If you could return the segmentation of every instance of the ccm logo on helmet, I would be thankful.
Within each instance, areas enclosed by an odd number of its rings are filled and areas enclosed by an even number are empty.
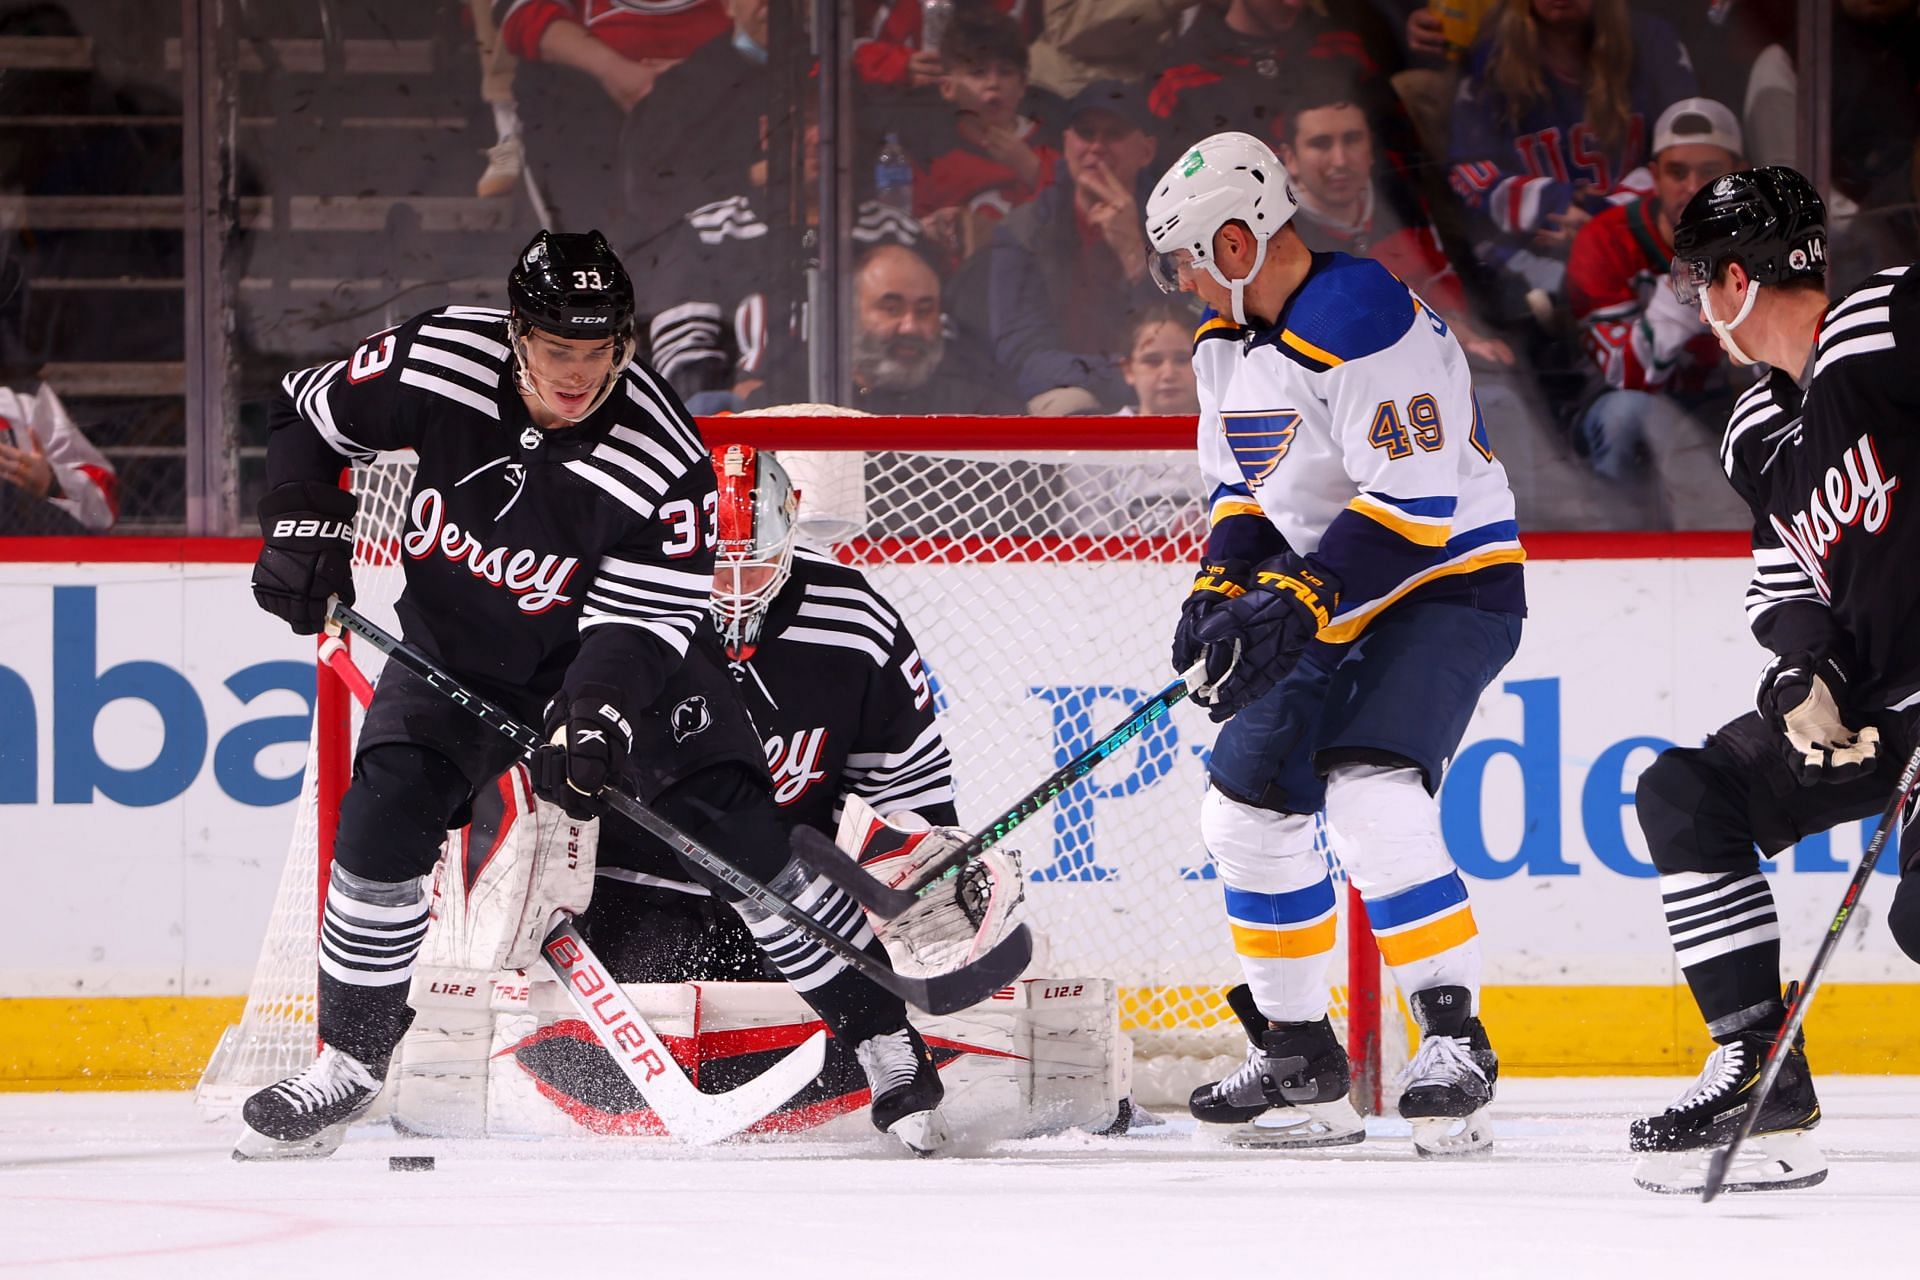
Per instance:
[[[276,539],[307,538],[336,539],[350,542],[352,538],[352,522],[289,518],[276,521],[270,536]]]
[[[581,325],[594,325],[605,324],[609,322],[608,317],[595,315],[581,315],[570,317],[570,323]]]

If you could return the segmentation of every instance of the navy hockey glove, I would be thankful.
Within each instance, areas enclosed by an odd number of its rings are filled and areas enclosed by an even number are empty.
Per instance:
[[[1856,730],[1848,721],[1857,719],[1851,709],[1852,677],[1845,664],[1832,654],[1820,658],[1805,652],[1776,657],[1763,672],[1756,694],[1757,709],[1772,727],[1786,737],[1786,760],[1801,785],[1848,781],[1872,772],[1878,764],[1879,730],[1870,724]]]
[[[1244,561],[1229,562],[1204,564],[1196,575],[1191,592],[1183,603],[1172,646],[1172,662],[1176,673],[1184,673],[1202,657],[1203,646],[1193,633],[1201,620],[1216,609],[1243,594],[1252,575],[1250,566]]]
[[[1195,636],[1205,647],[1207,666],[1205,682],[1193,692],[1193,699],[1208,708],[1211,720],[1224,721],[1268,692],[1293,669],[1304,649],[1327,624],[1338,603],[1339,584],[1326,570],[1308,560],[1288,552],[1262,563],[1246,593],[1208,614],[1195,628]]]
[[[357,498],[349,492],[321,482],[294,482],[275,487],[257,505],[265,541],[252,574],[252,589],[259,607],[286,620],[297,635],[314,635],[324,628],[329,597],[336,596],[346,605],[355,601],[351,570]]]
[[[572,690],[563,690],[548,704],[542,733],[547,742],[534,753],[531,772],[536,795],[561,807],[570,817],[583,821],[600,816],[606,806],[596,798],[618,776],[632,747],[632,729],[619,709],[620,695],[612,686],[585,682]]]

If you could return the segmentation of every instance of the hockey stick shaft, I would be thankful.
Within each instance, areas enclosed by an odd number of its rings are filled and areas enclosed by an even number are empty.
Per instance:
[[[1022,924],[979,960],[947,973],[921,979],[901,975],[763,883],[750,876],[629,795],[610,786],[597,797],[611,809],[662,840],[691,863],[766,912],[792,923],[881,987],[936,1016],[970,1007],[1018,977],[1032,956],[1031,932]],[[513,742],[529,755],[541,745],[538,734],[503,708],[467,688],[420,651],[394,637],[347,605],[334,601],[330,617]]]
[[[1711,1155],[1702,1192],[1702,1202],[1711,1201],[1720,1191],[1739,1149],[1753,1133],[1765,1103],[1796,1038],[1831,957],[1852,918],[1855,907],[1870,878],[1886,844],[1902,823],[1920,773],[1920,745],[1907,761],[1878,826],[1848,884],[1839,907],[1788,1010],[1750,1096],[1742,1122],[1728,1146]]]

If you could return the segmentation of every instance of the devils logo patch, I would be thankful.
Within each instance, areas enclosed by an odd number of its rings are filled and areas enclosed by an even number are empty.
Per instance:
[[[711,712],[704,695],[694,695],[675,705],[669,713],[669,722],[676,744],[681,743],[709,728],[713,722]]]

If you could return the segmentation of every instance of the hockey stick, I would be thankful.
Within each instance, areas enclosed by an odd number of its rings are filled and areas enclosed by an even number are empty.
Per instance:
[[[1032,957],[1031,931],[1019,924],[984,957],[946,973],[923,978],[900,975],[810,914],[732,864],[629,795],[610,786],[597,797],[612,810],[666,842],[691,863],[767,912],[793,923],[880,986],[928,1013],[942,1015],[973,1006],[1019,977]],[[399,640],[349,606],[333,601],[329,620],[353,632],[530,754],[542,744],[538,735],[504,709],[467,688],[414,647]]]
[[[1874,834],[1846,888],[1842,901],[1788,1010],[1782,1026],[1768,1054],[1759,1079],[1751,1091],[1741,1125],[1727,1147],[1711,1155],[1702,1190],[1703,1204],[1719,1195],[1738,1150],[1753,1133],[1765,1101],[1782,1068],[1789,1049],[1794,1042],[1829,961],[1851,919],[1854,908],[1869,879],[1889,837],[1901,824],[1920,772],[1920,746],[1908,760]]]
[[[1120,725],[1062,767],[962,845],[927,865],[899,886],[889,886],[866,871],[822,835],[810,840],[797,831],[793,851],[808,868],[830,880],[881,919],[893,919],[917,902],[922,891],[995,844],[1167,714],[1193,690],[1195,679],[1204,679],[1204,665],[1174,680],[1135,710]]]
[[[755,1079],[724,1093],[708,1094],[698,1089],[679,1067],[668,1048],[618,986],[568,916],[561,915],[542,944],[542,955],[593,1034],[673,1138],[698,1146],[726,1139],[764,1118],[819,1076],[825,1057],[825,1032],[815,1034]],[[339,634],[330,632],[320,645],[318,659],[329,666],[363,708],[371,704],[374,688],[354,662]]]
[[[669,1050],[594,954],[569,916],[558,921],[542,943],[542,956],[582,1017],[622,1073],[646,1101],[671,1136],[693,1145],[706,1145],[731,1137],[767,1116],[819,1076],[824,1064],[826,1033],[819,1030],[760,1076],[728,1092],[710,1095],[698,1089],[678,1066]]]

